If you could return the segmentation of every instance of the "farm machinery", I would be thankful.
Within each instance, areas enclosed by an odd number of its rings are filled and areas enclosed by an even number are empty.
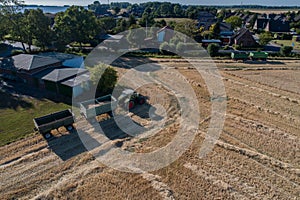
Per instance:
[[[250,60],[259,60],[266,61],[268,57],[268,53],[266,52],[253,52],[247,53],[249,52],[244,52],[238,51],[240,52],[233,52],[231,53],[231,57],[232,59],[238,61],[236,60],[241,60],[245,61]]]
[[[111,95],[106,95],[95,99],[84,101],[79,103],[80,112],[83,117],[90,121],[95,121],[95,117],[106,113],[112,116],[112,112],[116,109],[118,104],[123,110],[131,110],[137,106],[137,105],[141,105],[146,103],[146,97],[140,94],[133,90],[129,89],[125,89],[118,98]],[[51,130],[57,129],[63,126],[65,126],[70,132],[73,128],[74,118],[74,114],[69,110],[65,110],[49,114],[41,117],[35,118],[33,120],[35,126],[35,130],[39,131],[48,140],[51,136]]]

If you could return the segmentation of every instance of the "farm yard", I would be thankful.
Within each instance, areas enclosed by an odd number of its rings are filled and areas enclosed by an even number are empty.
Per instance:
[[[199,158],[199,150],[204,141],[209,124],[211,104],[209,94],[203,78],[188,63],[180,59],[152,59],[153,62],[175,69],[182,74],[195,91],[201,112],[201,118],[196,136],[190,148],[177,160],[167,167],[151,172],[146,172],[139,174],[134,174],[118,171],[101,164],[86,150],[81,141],[76,130],[70,132],[62,131],[55,139],[46,141],[41,135],[36,134],[19,141],[0,147],[0,192],[3,199],[27,199],[31,198],[42,199],[53,199],[57,198],[74,199],[249,199],[298,199],[300,195],[300,94],[299,86],[300,62],[279,60],[275,62],[269,61],[263,64],[259,62],[240,63],[227,60],[215,61],[222,75],[227,95],[227,111],[224,129],[212,152],[204,158]],[[176,99],[163,88],[153,84],[138,89],[140,93],[150,97],[148,104],[135,109],[129,115],[133,120],[147,128],[151,127],[151,120],[147,112],[151,106],[163,99],[162,104],[167,113],[166,127],[155,135],[141,139],[126,137],[118,138],[117,136],[122,133],[114,124],[112,119],[101,121],[100,125],[110,134],[114,134],[118,139],[108,142],[108,145],[121,144],[118,148],[129,151],[141,153],[154,151],[170,142],[175,136],[180,124]],[[75,125],[77,129],[84,129],[88,133],[93,134],[94,130],[90,124],[80,121]],[[126,73],[129,69],[120,68],[116,67],[120,74]],[[153,77],[164,76],[157,72]],[[130,62],[135,62],[135,58],[131,58]]]

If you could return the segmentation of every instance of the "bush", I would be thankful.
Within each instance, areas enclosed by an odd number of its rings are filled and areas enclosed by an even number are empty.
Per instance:
[[[289,56],[291,53],[293,49],[293,47],[289,46],[283,46],[282,48],[281,46],[280,53],[282,56]]]
[[[230,48],[229,44],[228,46],[227,44],[224,48],[224,50],[229,50]]]
[[[160,45],[159,49],[160,47],[160,52],[163,54],[167,54],[168,52],[169,50],[170,52],[170,44],[169,46],[168,42],[164,42]]]
[[[112,67],[103,63],[102,63],[92,67],[88,67],[89,72],[90,70],[91,77],[91,81],[94,87],[96,87],[96,92],[98,97],[99,96],[105,94],[107,94],[113,90],[117,81],[118,76],[117,75],[117,71]]]
[[[241,46],[239,45],[234,44],[233,47],[233,48],[237,50],[241,50]]]
[[[176,46],[176,51],[182,53],[185,51],[185,47],[186,47],[184,43],[183,42],[179,42]]]
[[[215,44],[209,44],[207,50],[210,56],[213,57],[217,56],[218,54],[219,49],[219,45]]]

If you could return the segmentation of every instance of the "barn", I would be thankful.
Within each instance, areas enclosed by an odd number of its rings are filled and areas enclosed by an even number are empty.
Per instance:
[[[76,97],[83,93],[84,91],[88,90],[90,86],[89,81],[89,74],[88,70],[84,69],[64,68],[60,68],[62,69],[56,69],[52,71],[43,77],[42,78],[43,82],[44,80],[45,88],[48,90],[56,93],[62,95],[70,97]]]

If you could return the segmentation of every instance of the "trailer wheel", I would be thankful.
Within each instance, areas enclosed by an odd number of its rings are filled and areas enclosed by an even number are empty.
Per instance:
[[[52,137],[51,133],[47,133],[45,135],[44,133],[44,137],[47,139],[50,139]]]
[[[72,125],[68,125],[70,126],[67,126],[67,130],[69,131],[73,130],[73,126]]]

